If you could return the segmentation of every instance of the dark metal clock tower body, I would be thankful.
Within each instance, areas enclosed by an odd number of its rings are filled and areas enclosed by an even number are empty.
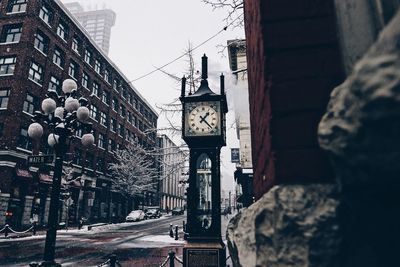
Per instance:
[[[228,111],[224,85],[224,75],[220,76],[221,94],[216,94],[209,88],[207,78],[207,58],[204,54],[202,58],[202,77],[201,84],[197,91],[192,94],[186,95],[185,89],[186,79],[182,79],[181,101],[183,106],[182,127],[182,137],[190,148],[189,175],[189,185],[187,193],[187,242],[184,248],[184,266],[203,266],[204,261],[209,266],[225,266],[225,246],[221,237],[221,218],[220,197],[221,193],[220,178],[220,155],[221,147],[226,145],[226,135],[225,115]]]

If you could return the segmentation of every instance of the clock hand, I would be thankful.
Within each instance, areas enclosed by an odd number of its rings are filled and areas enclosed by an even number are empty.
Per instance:
[[[203,121],[212,129],[213,128],[207,121]]]
[[[204,117],[200,116],[200,120],[201,118],[200,123],[205,122],[206,122],[205,119],[210,115],[209,112],[207,112]]]

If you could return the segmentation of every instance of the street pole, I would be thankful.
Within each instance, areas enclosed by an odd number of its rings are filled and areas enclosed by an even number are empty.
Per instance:
[[[229,210],[231,210],[231,191],[229,191]]]
[[[55,263],[54,259],[55,257],[55,249],[58,221],[59,202],[61,182],[62,168],[64,152],[66,144],[66,138],[65,134],[60,134],[59,140],[59,144],[55,148],[56,155],[54,171],[52,188],[50,204],[48,222],[48,229],[46,234],[46,238],[44,256],[42,266],[62,266],[59,264]]]

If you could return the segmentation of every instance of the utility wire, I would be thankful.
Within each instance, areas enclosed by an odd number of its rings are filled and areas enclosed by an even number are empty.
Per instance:
[[[229,26],[230,26],[244,14],[240,14],[239,16],[230,23],[224,27],[219,31],[215,34],[198,45],[194,47],[189,51],[186,52],[178,57],[167,63],[139,77],[128,82],[131,83],[146,77],[156,72],[177,61],[188,54],[189,52],[194,50],[200,47],[220,34],[221,32],[226,31]]]

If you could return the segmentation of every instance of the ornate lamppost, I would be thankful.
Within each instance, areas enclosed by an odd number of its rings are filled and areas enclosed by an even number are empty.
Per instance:
[[[87,122],[89,115],[89,110],[86,106],[88,102],[84,97],[77,99],[77,85],[75,81],[67,78],[62,85],[62,90],[65,95],[58,95],[57,92],[52,90],[47,93],[47,98],[43,100],[41,105],[42,111],[36,111],[33,120],[34,122],[28,127],[28,136],[35,140],[40,140],[43,133],[43,127],[39,122],[46,124],[53,132],[48,135],[48,144],[55,149],[55,161],[51,195],[48,222],[48,229],[46,235],[45,249],[43,259],[41,266],[62,266],[54,261],[55,253],[55,247],[58,223],[59,203],[62,169],[64,156],[69,148],[71,138],[78,129],[88,132],[81,137],[82,145],[86,147],[91,146],[94,142],[94,137],[91,133],[91,123]]]

